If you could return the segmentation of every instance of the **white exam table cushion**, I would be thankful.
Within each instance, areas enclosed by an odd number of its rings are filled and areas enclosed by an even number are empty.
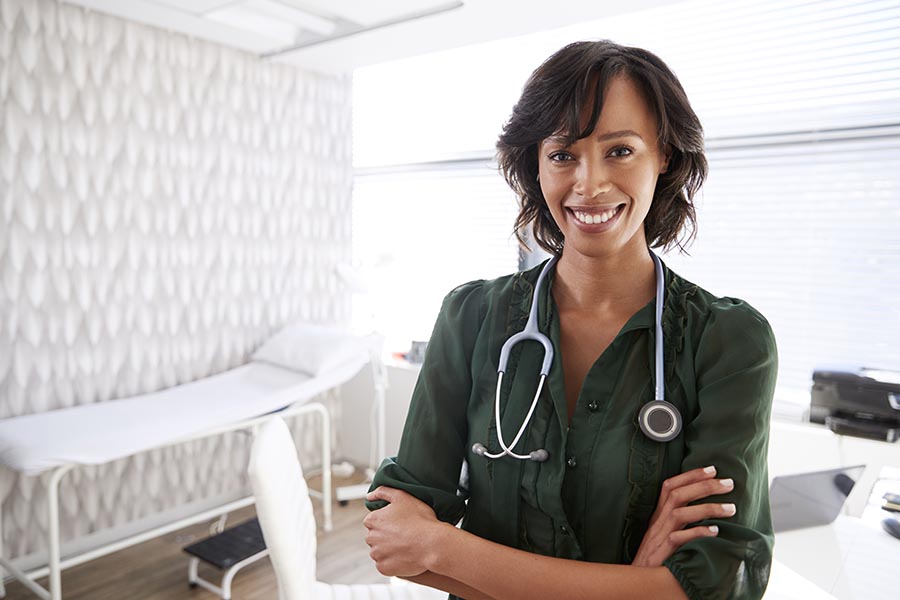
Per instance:
[[[349,380],[369,362],[368,356],[358,355],[354,360],[314,377],[268,364],[252,362],[216,375],[170,388],[133,397],[27,415],[0,420],[0,462],[30,476],[67,464],[101,464],[195,436],[204,432],[265,414],[311,398]]]
[[[353,335],[331,327],[301,322],[295,322],[283,328],[264,343],[252,356],[254,361],[264,362],[314,376],[333,369],[361,354],[366,354],[376,339]]]

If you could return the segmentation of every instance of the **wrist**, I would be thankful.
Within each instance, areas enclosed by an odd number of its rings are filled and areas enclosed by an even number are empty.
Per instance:
[[[427,544],[427,548],[423,561],[428,571],[436,573],[441,573],[442,560],[451,544],[451,539],[455,532],[459,531],[456,527],[450,524],[438,521],[433,530],[428,537]]]

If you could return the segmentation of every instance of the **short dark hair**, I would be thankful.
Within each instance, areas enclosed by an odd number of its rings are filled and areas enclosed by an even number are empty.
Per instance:
[[[529,78],[517,103],[497,142],[497,160],[502,174],[519,198],[520,210],[515,223],[515,233],[521,244],[525,246],[527,228],[532,222],[535,240],[542,248],[558,256],[562,251],[564,239],[547,206],[538,181],[538,146],[548,137],[562,133],[571,143],[590,135],[597,123],[603,104],[603,92],[610,79],[624,74],[638,86],[656,117],[660,144],[671,151],[666,172],[659,176],[650,209],[644,224],[647,241],[651,247],[678,247],[682,252],[696,233],[696,214],[693,201],[707,174],[702,127],[678,79],[660,58],[648,51],[603,40],[577,42],[566,46],[547,59]],[[582,125],[584,105],[592,101],[587,125]],[[686,224],[690,228],[688,233],[681,233]]]

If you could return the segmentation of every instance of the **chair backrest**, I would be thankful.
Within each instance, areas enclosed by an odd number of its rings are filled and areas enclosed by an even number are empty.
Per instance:
[[[274,417],[261,425],[253,443],[248,471],[255,497],[257,514],[278,582],[280,599],[285,600],[307,600],[313,598],[316,573],[316,524],[308,490],[289,429],[281,417]]]

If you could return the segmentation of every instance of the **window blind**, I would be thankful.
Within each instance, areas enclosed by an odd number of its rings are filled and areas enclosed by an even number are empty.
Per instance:
[[[777,411],[794,414],[808,404],[811,373],[815,366],[841,364],[900,370],[900,113],[900,3],[887,0],[763,0],[748,2],[689,0],[604,19],[600,2],[594,19],[566,28],[436,55],[430,70],[427,56],[415,59],[415,73],[440,73],[428,86],[402,69],[381,66],[358,79],[356,103],[379,100],[378,109],[358,112],[359,155],[366,165],[410,161],[410,156],[491,158],[490,144],[502,123],[500,104],[511,107],[528,73],[553,51],[574,40],[608,38],[620,43],[644,47],[660,55],[679,76],[705,128],[711,174],[699,200],[699,233],[688,258],[671,253],[664,258],[679,272],[716,294],[743,297],[759,309],[772,323],[779,345],[780,372],[776,397]],[[512,200],[500,181],[484,205],[496,202],[508,207]],[[414,108],[439,125],[401,125]],[[516,211],[511,207],[507,222],[496,226],[496,235],[507,239]],[[461,98],[458,111],[447,109],[440,99],[452,96],[450,89]],[[486,136],[486,114],[498,122]],[[439,168],[429,181],[440,181]],[[469,246],[463,236],[454,243]],[[477,260],[487,261],[487,250]]]
[[[824,366],[900,367],[900,202],[900,135],[885,138],[792,143],[710,151],[710,177],[698,205],[698,234],[689,258],[672,252],[665,259],[677,272],[717,294],[739,297],[749,301],[768,318],[775,332],[780,354],[779,401],[808,405],[812,369]]]

